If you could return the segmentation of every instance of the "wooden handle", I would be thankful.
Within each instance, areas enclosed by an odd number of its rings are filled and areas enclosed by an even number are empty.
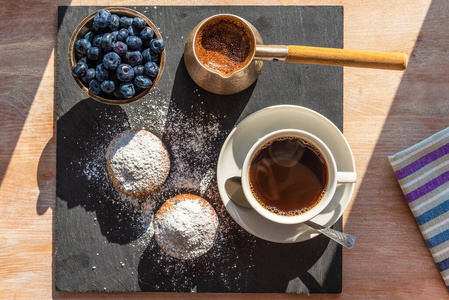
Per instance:
[[[287,62],[314,64],[326,65],[343,66],[367,68],[398,70],[405,70],[407,65],[407,56],[402,53],[376,52],[372,51],[352,50],[329,48],[298,46],[288,46],[288,54],[286,58]]]

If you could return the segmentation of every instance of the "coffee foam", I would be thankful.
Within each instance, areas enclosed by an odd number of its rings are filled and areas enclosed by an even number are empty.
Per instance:
[[[326,193],[327,189],[327,187],[324,188],[320,196],[319,200],[314,203],[316,204],[310,207],[304,208],[300,210],[294,210],[285,212],[280,210],[276,207],[267,205],[261,201],[255,192],[253,187],[251,183],[250,185],[250,190],[254,197],[261,206],[270,212],[274,214],[282,216],[291,217],[298,216],[306,213],[318,205]]]

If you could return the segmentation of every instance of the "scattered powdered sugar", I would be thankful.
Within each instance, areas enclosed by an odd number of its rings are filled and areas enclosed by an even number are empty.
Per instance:
[[[138,128],[146,130],[154,134],[159,137],[162,136],[167,119],[167,112],[169,108],[169,102],[164,92],[159,89],[158,85],[151,91],[151,101],[139,101],[139,105],[135,106],[126,106],[125,108],[128,115],[133,116],[129,120],[130,126],[133,128]]]
[[[221,144],[231,129],[226,121],[226,113],[215,109],[213,105],[196,101],[186,104],[185,100],[167,99],[164,93],[153,95],[155,99],[144,101],[137,106],[124,107],[130,118],[123,121],[108,110],[100,116],[97,125],[80,137],[80,147],[85,148],[86,134],[93,137],[83,156],[74,157],[72,170],[78,170],[79,182],[89,194],[84,202],[86,210],[96,210],[96,223],[109,242],[129,246],[134,255],[141,255],[139,265],[129,266],[138,269],[139,282],[144,290],[161,291],[186,291],[195,290],[198,283],[200,291],[205,291],[204,284],[211,279],[225,291],[232,287],[232,291],[238,291],[245,286],[245,276],[253,268],[251,254],[256,245],[253,237],[237,225],[227,211],[220,198],[217,187],[215,170]],[[128,196],[118,191],[112,183],[107,169],[105,156],[108,145],[112,138],[131,127],[144,129],[159,136],[167,148],[170,157],[170,172],[164,184],[157,190],[148,196],[139,198]],[[178,212],[181,216],[172,215],[172,220],[166,219],[171,225],[163,230],[173,233],[188,225],[199,230],[187,244],[192,259],[180,259],[165,254],[154,238],[157,225],[155,221],[155,213],[166,200],[182,193],[196,194],[207,200],[213,207],[218,217],[214,226],[206,226],[204,219],[196,217],[186,223],[172,222],[176,219],[181,220],[187,216]],[[183,249],[182,238],[175,244],[175,249]],[[192,237],[191,232],[181,231],[184,237]],[[242,258],[246,263],[245,268],[238,264]],[[189,215],[199,214],[193,210]]]
[[[147,131],[141,130],[126,130],[114,139],[108,149],[106,155],[106,160],[108,164],[112,181],[117,185],[118,189],[127,195],[135,196],[148,194],[156,190],[159,186],[163,184],[169,173],[169,157],[167,151],[159,138]]]
[[[170,255],[179,259],[191,259],[203,255],[213,246],[218,226],[218,218],[213,208],[206,201],[201,198],[189,197],[181,195],[169,200],[161,209],[166,205],[170,207],[157,214],[155,222],[155,233],[156,239],[161,247]]]
[[[211,169],[208,169],[205,175],[201,181],[200,184],[199,188],[200,196],[203,196],[207,190],[208,187],[214,178],[216,174],[216,172],[214,169],[210,168]]]
[[[188,115],[176,108],[172,108],[166,124],[165,133],[168,141],[167,146],[170,150],[171,166],[171,171],[169,177],[179,191],[188,190],[197,190],[201,187],[201,195],[207,187],[203,184],[211,182],[209,180],[203,181],[205,177],[212,178],[215,174],[210,173],[215,171],[216,161],[218,157],[217,141],[225,137],[226,133],[219,121],[221,116],[213,115],[208,115],[205,117],[206,112],[198,111],[193,115]]]
[[[112,183],[108,174],[104,157],[105,149],[98,150],[98,154],[89,159],[85,157],[83,174],[90,183],[89,191],[93,191],[88,196],[93,201],[97,201],[94,205],[96,209],[96,215],[94,222],[98,220],[109,241],[122,243],[125,241],[147,245],[150,241],[154,234],[154,211],[156,206],[155,201],[151,196],[137,197],[128,196],[118,191]],[[114,211],[112,217],[108,210]]]

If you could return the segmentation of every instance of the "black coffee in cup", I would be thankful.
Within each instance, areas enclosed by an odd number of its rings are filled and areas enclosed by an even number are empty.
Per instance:
[[[309,141],[296,137],[291,137],[287,136],[278,138],[263,145],[255,154],[250,164],[249,171],[249,183],[251,191],[255,199],[265,208],[273,213],[285,216],[294,216],[302,214],[308,211],[318,204],[324,195],[328,184],[328,167],[323,155],[318,148]]]

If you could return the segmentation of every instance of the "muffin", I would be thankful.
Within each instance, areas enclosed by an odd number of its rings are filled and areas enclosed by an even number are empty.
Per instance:
[[[134,197],[141,197],[149,195],[158,189],[165,181],[169,173],[170,167],[170,160],[168,152],[162,141],[156,136],[150,132],[144,130],[134,129],[129,129],[121,133],[114,138],[109,145],[106,152],[106,159],[107,169],[112,182],[119,191],[126,195]]]
[[[198,196],[190,194],[181,194],[168,200],[161,206],[156,215],[154,223],[155,229],[155,237],[158,244],[167,254],[178,259],[184,260],[196,258],[204,254],[210,250],[214,243],[218,227],[218,217],[213,207],[205,200]]]

